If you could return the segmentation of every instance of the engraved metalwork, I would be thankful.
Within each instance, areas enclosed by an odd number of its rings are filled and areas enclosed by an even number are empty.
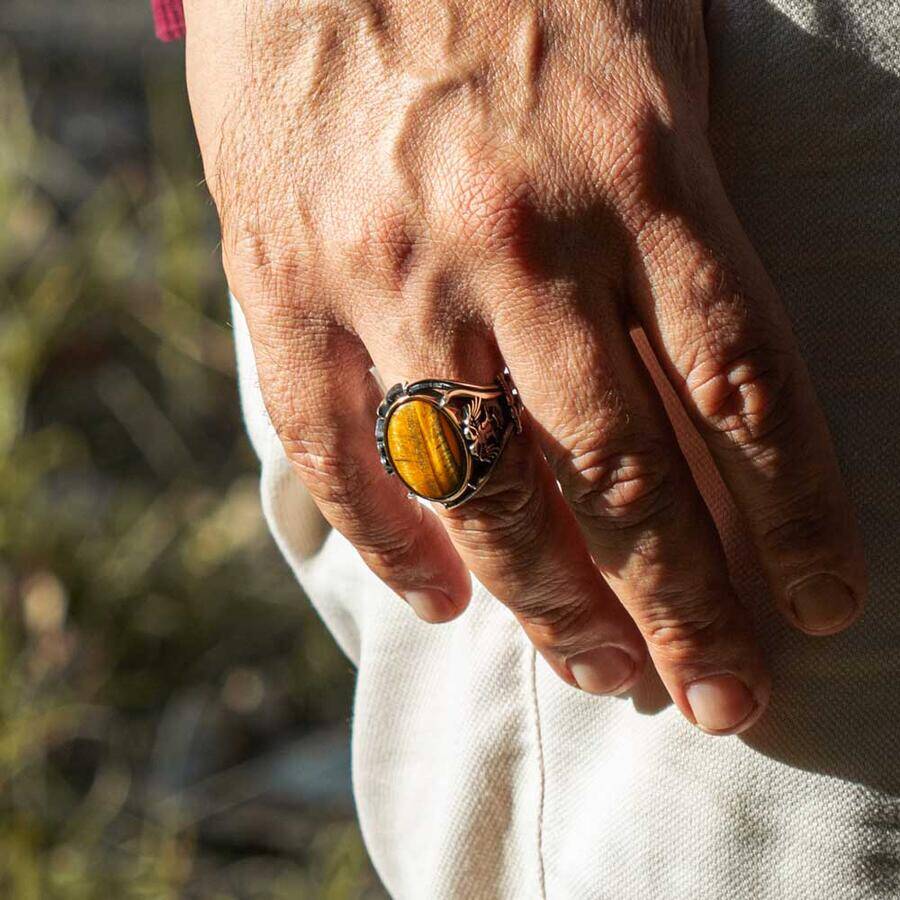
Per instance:
[[[463,432],[469,451],[475,458],[485,462],[493,462],[499,457],[504,431],[503,417],[497,406],[485,404],[481,397],[476,397],[467,404],[462,418]]]

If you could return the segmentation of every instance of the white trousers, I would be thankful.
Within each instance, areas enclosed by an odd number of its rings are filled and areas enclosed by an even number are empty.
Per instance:
[[[246,422],[261,462],[263,508],[275,539],[338,643],[359,669],[353,724],[353,781],[363,833],[375,865],[392,896],[406,900],[457,898],[689,900],[900,898],[900,474],[900,0],[711,0],[707,24],[712,57],[712,140],[729,193],[792,314],[863,522],[873,586],[865,619],[843,636],[812,640],[791,630],[771,608],[726,495],[700,452],[694,454],[701,485],[719,526],[742,598],[751,610],[774,672],[772,709],[742,738],[710,738],[688,725],[666,700],[652,673],[630,699],[599,699],[570,689],[550,672],[504,607],[477,584],[471,608],[455,623],[428,627],[370,573],[344,539],[327,528],[290,467],[263,409],[245,322],[236,306],[234,314]]]

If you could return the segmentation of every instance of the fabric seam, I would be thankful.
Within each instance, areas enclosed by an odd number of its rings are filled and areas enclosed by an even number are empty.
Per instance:
[[[543,900],[547,899],[546,886],[546,879],[543,853],[544,835],[545,775],[545,768],[538,696],[537,673],[537,651],[532,647],[530,652],[531,662],[531,683],[537,750],[538,772],[537,846],[539,897]]]

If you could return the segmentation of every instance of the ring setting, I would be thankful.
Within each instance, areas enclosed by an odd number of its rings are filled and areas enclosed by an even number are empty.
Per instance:
[[[506,368],[492,385],[481,386],[446,380],[432,379],[394,385],[387,392],[377,411],[375,435],[381,461],[388,474],[398,476],[411,494],[453,509],[472,498],[489,478],[511,435],[522,431],[522,407],[518,393]]]

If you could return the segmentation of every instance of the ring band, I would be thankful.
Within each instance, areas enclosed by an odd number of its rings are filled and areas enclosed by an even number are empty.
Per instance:
[[[521,401],[506,368],[493,385],[479,386],[445,380],[422,380],[411,384],[401,383],[390,388],[378,408],[375,435],[381,461],[388,474],[397,475],[412,495],[453,508],[472,498],[488,479],[512,434],[522,432]]]

